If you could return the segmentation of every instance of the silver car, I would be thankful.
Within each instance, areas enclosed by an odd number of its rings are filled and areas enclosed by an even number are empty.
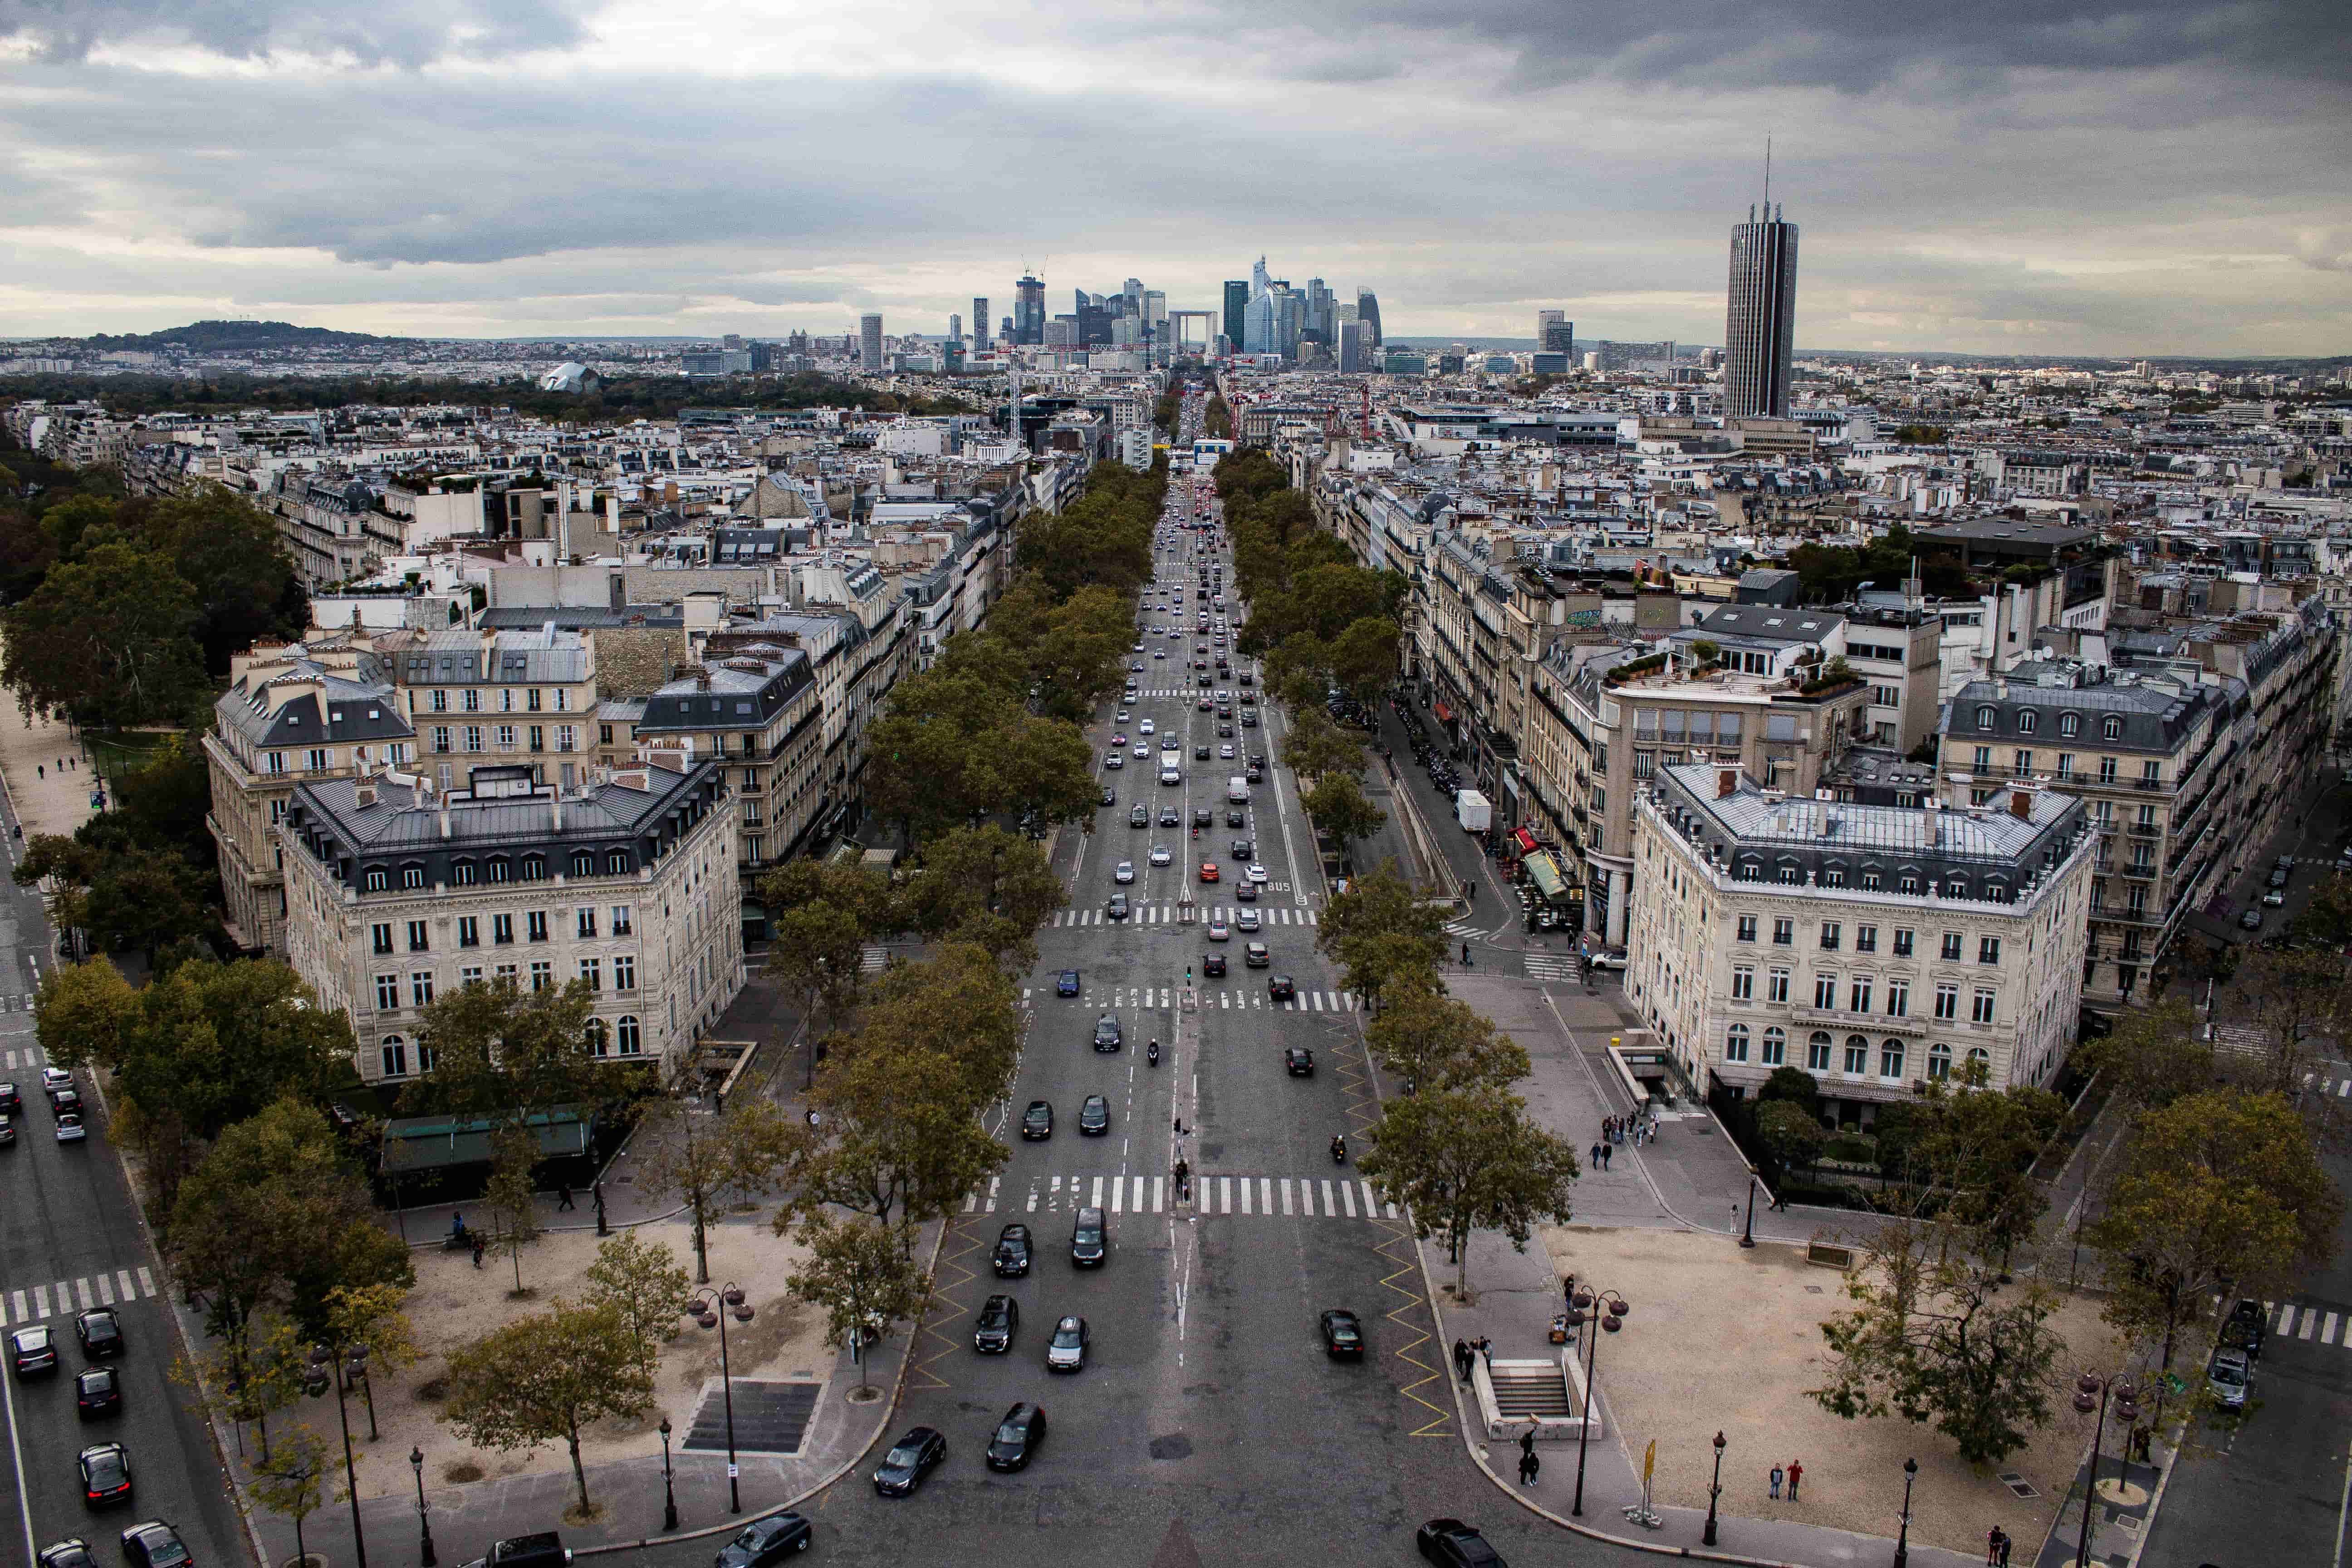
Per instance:
[[[1049,1340],[1046,1354],[1047,1369],[1055,1372],[1075,1372],[1084,1368],[1091,1336],[1086,1320],[1079,1316],[1065,1316],[1057,1320]]]

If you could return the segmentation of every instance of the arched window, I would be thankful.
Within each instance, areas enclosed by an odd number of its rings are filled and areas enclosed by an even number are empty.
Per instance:
[[[388,1078],[406,1077],[409,1071],[406,1046],[402,1037],[395,1035],[387,1035],[380,1041],[380,1060],[382,1075]]]
[[[1779,1026],[1769,1026],[1763,1032],[1761,1047],[1761,1065],[1776,1068],[1785,1064],[1786,1032]]]
[[[607,852],[605,858],[605,872],[609,875],[626,875],[630,868],[628,853],[625,850],[616,848]]]
[[[1889,1038],[1882,1041],[1880,1061],[1880,1077],[1889,1079],[1900,1079],[1904,1075],[1906,1061],[1906,1045],[1901,1039]]]
[[[584,1032],[588,1052],[592,1057],[603,1058],[610,1052],[611,1030],[603,1018],[592,1016],[587,1022]]]
[[[1976,710],[1977,728],[1981,731],[1992,731],[1996,726],[1996,709],[1990,705],[1982,705]]]
[[[1990,1082],[1990,1054],[1984,1047],[1969,1048],[1967,1057],[1967,1068],[1969,1082],[1981,1085]]]
[[[534,881],[545,879],[547,874],[545,856],[533,852],[522,857],[520,864],[521,879],[525,881]]]
[[[468,857],[453,860],[450,868],[452,885],[464,886],[476,884],[478,879],[478,868],[476,862]]]
[[[1734,1024],[1728,1030],[1725,1052],[1726,1061],[1745,1062],[1748,1059],[1749,1034],[1747,1025]]]
[[[386,890],[389,886],[389,875],[387,868],[378,865],[370,865],[364,868],[362,879],[363,890],[370,892]]]
[[[2031,735],[2035,731],[2038,722],[2038,715],[2031,710],[2021,710],[2017,717],[2017,730],[2020,734]]]
[[[2124,721],[2120,716],[2110,715],[2103,720],[2102,731],[2104,738],[2116,741],[2123,736]]]
[[[1869,1044],[1865,1037],[1853,1035],[1848,1037],[1843,1048],[1843,1071],[1848,1075],[1859,1077],[1867,1075],[1869,1064]]]
[[[509,857],[502,855],[492,855],[488,861],[488,880],[494,885],[509,881],[512,874],[511,862]]]
[[[617,1021],[617,1040],[619,1054],[626,1058],[642,1054],[642,1042],[639,1021],[635,1016],[622,1016]]]
[[[1816,1031],[1811,1035],[1808,1044],[1807,1070],[1823,1074],[1831,1069],[1832,1048],[1832,1037],[1827,1031]]]
[[[1937,1043],[1929,1047],[1927,1061],[1927,1076],[1931,1080],[1941,1081],[1948,1079],[1952,1061],[1951,1048],[1948,1044]]]
[[[580,849],[572,852],[570,858],[570,875],[576,877],[593,876],[595,868],[595,858],[593,851]]]
[[[2065,711],[2059,716],[2059,733],[2062,738],[2073,739],[2079,735],[2081,725],[2080,714]]]
[[[425,885],[425,868],[421,863],[404,863],[402,869],[402,885],[404,889],[422,889]]]

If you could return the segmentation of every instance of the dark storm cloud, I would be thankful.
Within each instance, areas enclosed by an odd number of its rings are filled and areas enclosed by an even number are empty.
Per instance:
[[[51,59],[80,59],[100,46],[157,42],[186,45],[230,58],[251,59],[290,51],[353,58],[362,64],[416,67],[456,54],[493,56],[519,51],[569,48],[585,37],[580,16],[590,7],[586,0],[0,0],[0,38],[25,37]]]

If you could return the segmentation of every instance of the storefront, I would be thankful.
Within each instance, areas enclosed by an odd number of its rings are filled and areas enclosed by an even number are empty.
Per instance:
[[[1583,922],[1583,889],[1565,876],[1549,851],[1538,848],[1521,858],[1529,895],[1526,902],[1528,930],[1580,930]]]

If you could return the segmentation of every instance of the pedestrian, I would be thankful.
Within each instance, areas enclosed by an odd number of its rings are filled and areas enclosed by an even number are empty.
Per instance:
[[[576,1208],[572,1190],[567,1183],[560,1183],[558,1190],[558,1212],[572,1211]]]
[[[37,764],[37,775],[42,779],[46,779],[46,765],[40,764]]]
[[[1604,1172],[1610,1169],[1612,1152],[1612,1145],[1603,1144],[1601,1150],[1601,1168]]]
[[[1729,1228],[1736,1232],[1740,1228],[1740,1212],[1739,1205],[1736,1201],[1729,1204]]]
[[[1519,1479],[1523,1487],[1532,1487],[1540,1468],[1540,1461],[1531,1448],[1522,1450],[1519,1461]]]
[[[2013,1542],[2003,1531],[2000,1538],[1998,1568],[2009,1568],[2011,1552]]]
[[[1590,1152],[1591,1166],[1595,1171],[1601,1168],[1604,1145],[1597,1141],[1591,1147]]]
[[[1519,1448],[1523,1456],[1533,1454],[1535,1441],[1533,1428],[1531,1427],[1522,1432],[1519,1440]]]
[[[1793,1459],[1787,1466],[1788,1499],[1792,1502],[1798,1500],[1799,1491],[1803,1468],[1800,1461]]]
[[[1477,1348],[1487,1371],[1491,1376],[1492,1367],[1491,1341],[1489,1337],[1482,1335],[1477,1342]]]
[[[1985,1560],[1988,1568],[1998,1568],[2004,1533],[1997,1523],[1989,1532],[1987,1540],[1987,1549]]]
[[[1466,1341],[1457,1337],[1453,1348],[1452,1356],[1458,1380],[1466,1383],[1470,1380],[1472,1352]]]
[[[1776,1463],[1769,1473],[1769,1500],[1779,1500],[1785,1476],[1784,1468]]]
[[[1462,944],[1461,960],[1463,966],[1466,969],[1471,965],[1471,956],[1469,944],[1465,942]]]
[[[481,1269],[485,1248],[485,1241],[481,1233],[474,1232],[472,1238],[472,1267],[477,1270]]]

